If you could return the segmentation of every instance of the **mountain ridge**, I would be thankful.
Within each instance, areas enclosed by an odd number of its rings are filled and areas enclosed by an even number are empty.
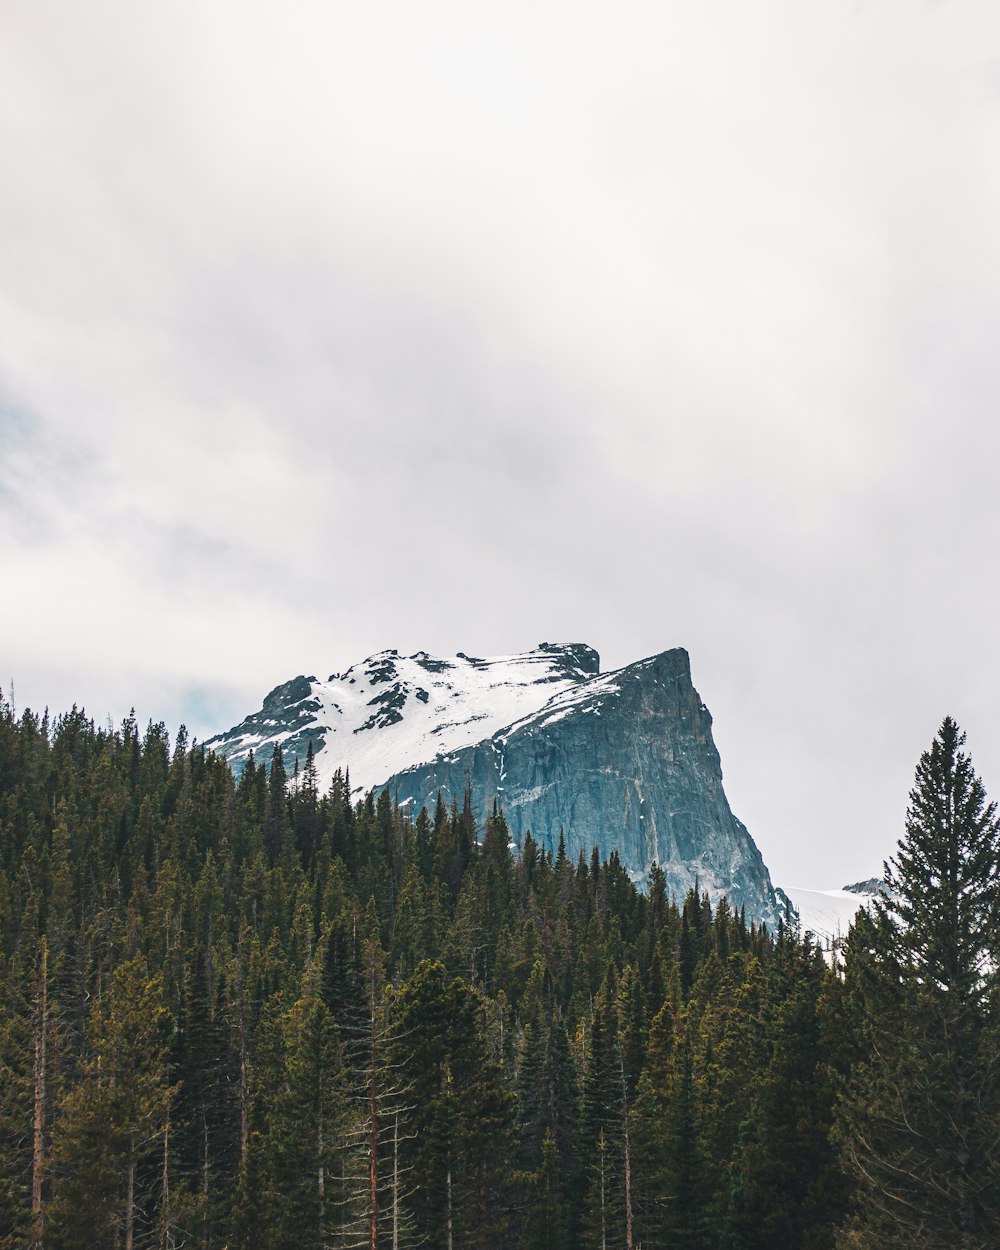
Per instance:
[[[381,651],[324,680],[302,674],[273,688],[265,697],[261,708],[231,729],[207,740],[205,745],[225,756],[238,772],[249,755],[280,743],[288,768],[304,763],[309,742],[313,746],[321,785],[327,786],[337,768],[351,771],[352,793],[359,794],[378,786],[409,765],[430,760],[475,742],[542,707],[554,694],[599,673],[599,655],[584,643],[559,644],[543,643],[532,651],[485,659],[458,652],[454,657],[437,658],[422,650],[406,657],[394,649]]]
[[[475,812],[485,812],[497,801],[505,812],[515,849],[522,850],[528,830],[543,847],[556,846],[562,829],[570,855],[617,852],[634,881],[645,881],[654,862],[665,871],[670,892],[679,897],[694,885],[715,900],[724,894],[756,920],[774,924],[782,911],[762,857],[748,831],[731,812],[723,789],[721,762],[711,734],[712,717],[692,684],[689,655],[677,647],[601,674],[598,652],[584,643],[543,644],[531,651],[484,659],[460,654],[447,658],[385,650],[324,681],[301,675],[271,690],[257,713],[206,743],[239,770],[252,750],[266,759],[277,742],[290,771],[312,745],[322,787],[338,768],[350,774],[352,793],[388,788],[401,805],[433,807],[438,792],[460,803],[469,785]]]

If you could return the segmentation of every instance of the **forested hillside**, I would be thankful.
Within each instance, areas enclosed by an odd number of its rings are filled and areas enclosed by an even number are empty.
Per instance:
[[[676,904],[655,869],[649,894],[637,892],[619,863],[528,843],[515,862],[502,812],[443,805],[410,818],[384,793],[351,807],[346,777],[320,794],[312,764],[288,777],[279,753],[233,777],[225,762],[156,725],[100,729],[76,710],[53,723],[0,702],[0,1245],[95,1248],[477,1247],[767,1250],[898,1243],[864,1238],[881,1181],[855,1188],[873,1170],[858,1141],[880,1148],[863,1115],[881,1096],[871,1048],[886,1043],[878,1018],[905,1020],[927,979],[906,980],[906,955],[890,913],[862,925],[844,977],[788,928],[771,935],[693,892]],[[983,1059],[996,992],[977,984],[976,1046],[961,1055],[969,1072]],[[989,1186],[968,1197],[969,1246],[989,1245]]]

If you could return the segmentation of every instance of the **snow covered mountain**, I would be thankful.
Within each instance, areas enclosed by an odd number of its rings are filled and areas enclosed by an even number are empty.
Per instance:
[[[321,790],[327,787],[337,769],[349,770],[353,792],[358,795],[381,785],[406,768],[444,756],[482,740],[545,706],[554,696],[571,690],[599,672],[599,654],[584,644],[556,645],[542,642],[534,651],[483,660],[460,653],[443,660],[422,652],[406,657],[393,650],[383,651],[324,681],[302,675],[274,689],[265,697],[262,709],[234,728],[209,740],[206,745],[226,758],[238,772],[252,750],[257,760],[269,761],[275,743],[280,743],[287,770],[305,761],[308,743],[312,743]]]
[[[774,922],[781,909],[760,853],[744,826],[733,816],[723,791],[720,760],[711,735],[711,716],[692,685],[687,652],[674,649],[601,675],[597,652],[585,644],[541,644],[533,651],[486,660],[460,654],[446,659],[384,651],[324,681],[302,675],[270,692],[260,711],[206,743],[239,770],[251,752],[266,762],[279,743],[289,772],[312,745],[322,787],[338,768],[349,770],[354,793],[388,786],[403,805],[432,807],[439,792],[459,802],[470,783],[475,811],[485,812],[497,801],[505,812],[515,846],[520,850],[529,829],[542,846],[555,848],[562,830],[571,857],[597,846],[605,857],[615,850],[634,879],[644,880],[654,862],[663,867],[671,893],[681,897],[691,885],[746,909],[749,918]]]

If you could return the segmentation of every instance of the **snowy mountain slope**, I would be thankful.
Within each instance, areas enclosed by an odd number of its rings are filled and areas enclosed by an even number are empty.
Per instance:
[[[533,651],[484,660],[460,654],[443,660],[421,652],[406,657],[393,650],[381,652],[324,681],[301,675],[269,692],[260,711],[204,744],[225,757],[238,772],[252,750],[258,760],[269,761],[276,743],[280,743],[287,769],[304,762],[308,744],[312,742],[321,788],[327,787],[336,769],[349,769],[353,792],[362,793],[408,767],[448,755],[493,734],[545,706],[555,696],[572,690],[599,672],[598,653],[584,644],[542,644]]]
[[[824,950],[830,951],[843,941],[859,909],[873,900],[876,896],[875,892],[862,892],[846,889],[821,891],[787,886],[784,891],[798,913],[801,933],[812,932]]]

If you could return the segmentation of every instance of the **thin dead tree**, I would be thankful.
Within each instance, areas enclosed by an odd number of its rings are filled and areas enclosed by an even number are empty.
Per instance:
[[[48,947],[46,939],[43,935],[39,941],[38,964],[34,1000],[33,1045],[34,1054],[33,1073],[33,1134],[31,1220],[33,1250],[43,1250],[44,1229],[43,1188],[46,1161],[44,1136],[47,1107],[47,1044],[49,1021],[48,990]]]
[[[409,1111],[405,1074],[387,1058],[398,1038],[393,1031],[381,988],[381,954],[370,940],[364,951],[363,1003],[339,1020],[349,1069],[354,1074],[349,1099],[353,1109],[343,1136],[339,1199],[340,1221],[334,1244],[341,1250],[376,1250],[391,1245],[393,1250],[410,1250],[418,1244],[411,1230],[407,1202],[412,1191],[407,1187],[408,1167],[401,1162],[401,1148],[411,1137],[406,1128]]]

